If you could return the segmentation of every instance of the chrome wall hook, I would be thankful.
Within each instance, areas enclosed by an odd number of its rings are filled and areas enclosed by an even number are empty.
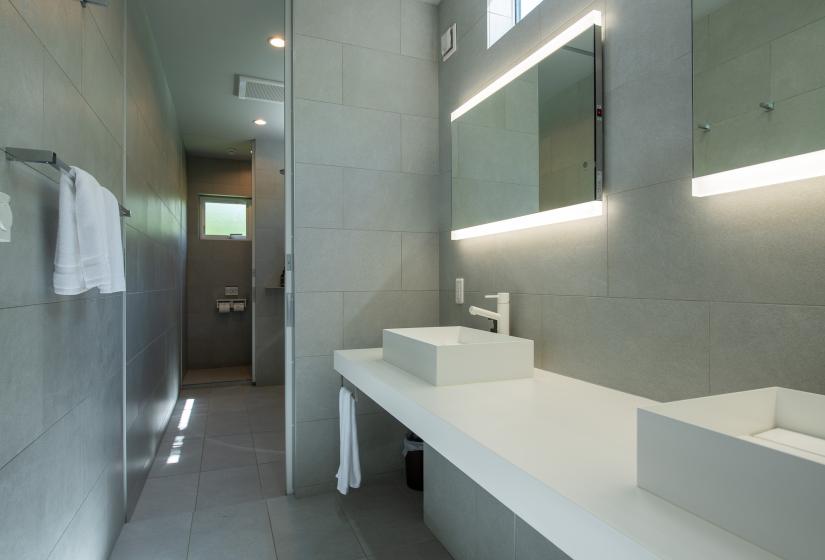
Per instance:
[[[766,102],[762,102],[758,105],[767,112],[773,111],[775,108],[775,102],[773,101],[767,101]]]
[[[699,124],[697,128],[702,130],[706,132],[711,130],[711,126],[710,123],[706,123],[708,122],[700,124]]]

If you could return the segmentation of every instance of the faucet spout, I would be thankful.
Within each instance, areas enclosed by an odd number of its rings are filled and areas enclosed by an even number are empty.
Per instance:
[[[503,292],[485,296],[486,299],[497,299],[497,311],[495,312],[475,306],[471,306],[468,310],[470,314],[484,317],[494,321],[494,332],[509,336],[510,310],[510,297],[509,293]]]

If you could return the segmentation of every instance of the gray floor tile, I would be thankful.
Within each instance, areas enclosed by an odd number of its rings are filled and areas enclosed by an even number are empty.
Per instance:
[[[275,560],[275,552],[268,518],[266,505],[264,501],[246,503],[200,510],[195,513],[192,526],[189,560],[224,560],[232,558],[247,560]]]
[[[124,525],[115,547],[109,560],[186,560],[192,519],[192,513],[183,513],[176,515],[131,522]]]
[[[354,532],[336,499],[335,495],[329,493],[300,499],[289,496],[267,500],[275,541],[278,560],[355,560],[363,557],[364,553]]]
[[[211,436],[206,438],[204,446],[202,467],[202,471],[209,471],[256,464],[256,457],[251,433]]]
[[[176,414],[171,417],[167,428],[162,440],[169,441],[180,435],[190,437],[201,437],[206,433],[207,419],[207,414],[204,412],[198,412],[194,410],[189,415],[181,414]]]
[[[242,411],[231,411],[227,412],[222,412],[210,413],[207,420],[206,431],[206,436],[219,435],[229,435],[250,432],[250,424],[246,412]]]
[[[368,557],[371,560],[452,560],[452,556],[447,551],[437,540],[430,540],[425,542],[389,549]]]
[[[223,395],[219,393],[216,395],[211,396],[209,400],[209,410],[211,413],[220,412],[245,412],[247,407],[245,396],[244,394],[233,394]]]
[[[199,472],[201,468],[201,463],[203,452],[203,438],[198,436],[177,436],[170,441],[165,439],[161,444],[149,475],[149,478],[169,476]]]
[[[251,429],[254,433],[265,432],[284,432],[285,426],[285,421],[282,410],[276,408],[268,405],[259,405],[248,408],[248,418]]]
[[[201,477],[197,495],[197,510],[206,509],[259,500],[261,499],[261,490],[258,471],[255,465],[203,472]]]
[[[421,503],[414,500],[409,500],[398,494],[398,498],[391,504],[346,511],[347,515],[365,552],[370,555],[402,546],[425,542],[434,539],[433,535],[423,522],[423,513]]]
[[[131,520],[134,521],[191,512],[194,510],[196,493],[198,492],[198,484],[199,474],[193,473],[174,476],[147,479],[142,491]]]
[[[274,462],[260,464],[258,465],[262,494],[264,498],[272,498],[286,495],[285,464],[283,460]]]
[[[254,440],[255,451],[258,463],[266,463],[278,461],[283,461],[285,458],[285,433],[281,431],[279,432],[258,432],[253,434]]]

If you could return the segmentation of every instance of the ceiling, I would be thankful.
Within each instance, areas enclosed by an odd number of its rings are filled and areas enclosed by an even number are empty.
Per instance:
[[[282,139],[284,134],[284,104],[240,99],[235,95],[237,74],[284,82],[284,50],[271,47],[266,40],[273,35],[284,36],[284,0],[238,0],[205,2],[201,0],[142,0],[158,49],[175,104],[179,126],[186,151],[191,154],[248,159],[252,139]],[[268,124],[262,127],[252,124],[256,118],[264,118]],[[228,152],[234,147],[234,156]]]

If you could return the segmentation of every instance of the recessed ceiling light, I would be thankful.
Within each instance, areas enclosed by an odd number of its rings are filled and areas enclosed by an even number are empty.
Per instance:
[[[268,39],[269,44],[273,47],[278,48],[284,48],[285,46],[285,41],[282,37],[278,36],[273,36]]]
[[[267,121],[261,118],[258,118],[254,120],[253,123],[258,126],[263,126],[267,124]]]

